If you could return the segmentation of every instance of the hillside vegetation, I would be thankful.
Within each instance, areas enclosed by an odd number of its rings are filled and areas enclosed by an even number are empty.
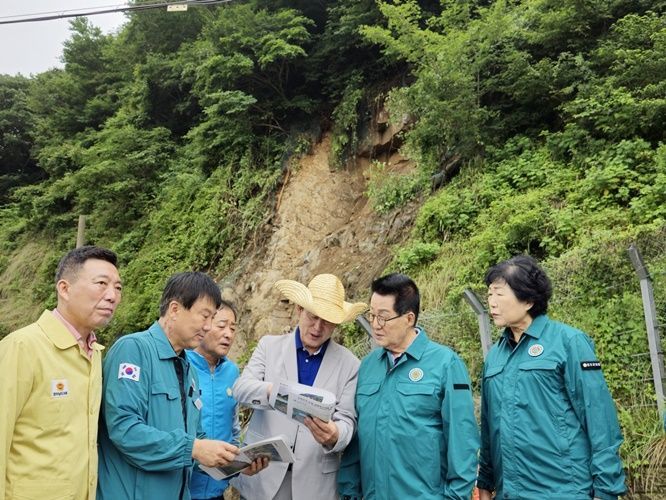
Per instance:
[[[78,214],[88,214],[87,240],[116,249],[122,259],[125,302],[104,337],[108,342],[117,334],[149,325],[166,275],[185,269],[201,269],[223,277],[264,234],[291,159],[308,153],[323,131],[330,131],[332,166],[343,170],[354,157],[376,109],[385,108],[401,133],[402,151],[418,168],[397,172],[377,160],[369,175],[367,193],[377,213],[399,213],[406,202],[421,205],[409,242],[397,248],[388,269],[408,272],[422,285],[430,335],[457,348],[477,378],[481,359],[476,323],[460,297],[467,286],[483,294],[483,272],[496,261],[524,251],[543,261],[556,288],[550,313],[591,333],[618,406],[627,443],[622,450],[635,491],[655,487],[645,466],[665,460],[646,451],[663,439],[655,405],[638,283],[625,251],[631,242],[638,245],[654,278],[660,323],[666,323],[666,0],[368,1],[251,0],[175,13],[133,12],[119,34],[105,36],[84,19],[74,20],[64,53],[65,67],[30,77],[0,76],[0,336],[33,319],[38,310],[54,303],[52,276],[58,257],[74,243]]]

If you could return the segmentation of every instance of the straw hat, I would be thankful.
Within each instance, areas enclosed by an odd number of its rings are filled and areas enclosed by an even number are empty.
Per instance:
[[[314,277],[307,286],[292,280],[280,280],[275,283],[274,287],[284,296],[294,303],[325,320],[336,324],[352,321],[368,307],[366,303],[350,303],[345,301],[345,291],[341,281],[333,274],[321,274]]]

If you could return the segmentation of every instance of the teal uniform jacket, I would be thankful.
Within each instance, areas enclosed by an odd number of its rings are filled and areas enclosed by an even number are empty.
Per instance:
[[[547,498],[572,500],[598,498],[612,500],[625,492],[623,467],[618,452],[622,439],[615,408],[590,339],[582,332],[542,315],[533,319],[514,350],[507,339],[511,332],[507,329],[497,344],[490,350],[484,366],[482,393],[481,430],[482,438],[478,487],[489,490],[496,490],[498,499],[524,499]]]
[[[187,360],[184,352],[177,356],[160,325],[156,322],[146,331],[121,337],[112,347],[103,362],[103,397],[100,423],[99,446],[99,474],[97,496],[98,500],[190,499],[188,485],[193,465],[192,450],[195,437],[203,437],[200,425],[200,392],[196,371]],[[184,384],[181,390],[175,367],[176,362],[182,367]],[[181,394],[185,395],[185,404],[183,408]]]
[[[345,452],[338,478],[339,494],[371,500],[408,499],[412,500],[457,499],[469,500],[476,476],[479,438],[469,377],[464,363],[452,350],[429,340],[424,331],[421,330],[394,367],[385,349],[376,349],[366,356],[361,363],[356,394],[356,407],[358,414],[358,434]]]

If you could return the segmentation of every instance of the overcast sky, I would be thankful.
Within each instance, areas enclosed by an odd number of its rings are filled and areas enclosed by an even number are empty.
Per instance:
[[[0,74],[9,74],[14,75],[20,73],[27,76],[45,71],[53,67],[61,67],[62,44],[69,36],[69,18],[49,21],[0,25]],[[94,10],[100,7],[119,7],[126,4],[123,0],[0,0],[0,17],[39,13],[68,11],[74,9]],[[88,17],[94,25],[99,27],[106,33],[114,31],[124,23],[125,17],[121,12]]]

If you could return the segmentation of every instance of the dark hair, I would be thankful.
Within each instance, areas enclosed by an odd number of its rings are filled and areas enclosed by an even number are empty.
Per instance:
[[[66,276],[71,278],[75,278],[81,268],[87,260],[96,259],[106,261],[117,267],[117,255],[112,251],[98,246],[87,245],[72,250],[62,257],[56,269],[55,278],[56,283]]]
[[[401,315],[411,312],[415,314],[415,325],[418,318],[420,307],[420,296],[418,288],[414,281],[406,275],[399,273],[394,273],[381,277],[372,282],[371,287],[371,291],[380,295],[386,296],[390,295],[394,297],[394,308],[396,312]]]
[[[215,305],[216,310],[220,307],[222,301],[220,289],[213,279],[205,273],[199,272],[183,272],[172,275],[168,280],[165,286],[160,302],[160,318],[166,315],[170,303],[175,300],[189,310],[196,301],[201,298],[210,298]]]
[[[230,301],[221,298],[221,302],[217,309],[219,310],[224,309],[228,309],[232,311],[234,315],[234,321],[238,321],[238,312],[236,306]]]
[[[526,255],[517,255],[490,268],[486,274],[484,280],[487,287],[499,280],[504,280],[520,301],[534,304],[528,311],[532,318],[547,313],[548,302],[552,295],[552,287],[549,278],[533,257]]]

